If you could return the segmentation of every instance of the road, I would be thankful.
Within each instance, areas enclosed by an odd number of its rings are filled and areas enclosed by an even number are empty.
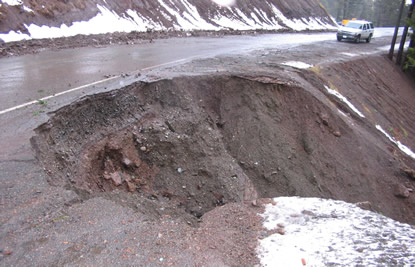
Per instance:
[[[132,74],[152,68],[182,63],[193,59],[211,57],[227,54],[247,53],[255,50],[278,49],[282,50],[317,42],[327,42],[336,43],[334,33],[294,33],[290,34],[269,34],[254,36],[230,36],[218,38],[205,38],[200,37],[157,40],[153,43],[134,45],[111,46],[103,48],[89,48],[69,49],[57,51],[47,51],[33,55],[27,55],[0,59],[0,114],[11,111],[20,106],[36,103],[38,99],[49,99],[62,92],[80,90],[90,85],[117,78],[124,73]],[[389,28],[376,29],[375,38],[372,43],[375,48],[383,47],[388,44],[389,36],[393,35],[393,29]]]

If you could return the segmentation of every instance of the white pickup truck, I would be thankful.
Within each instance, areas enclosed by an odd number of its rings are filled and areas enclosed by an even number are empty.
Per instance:
[[[341,26],[338,31],[337,34],[337,39],[338,41],[342,41],[344,39],[348,40],[352,40],[358,43],[363,39],[364,41],[365,39],[368,44],[370,42],[373,36],[374,32],[374,27],[372,22],[359,20],[350,20],[345,26]]]

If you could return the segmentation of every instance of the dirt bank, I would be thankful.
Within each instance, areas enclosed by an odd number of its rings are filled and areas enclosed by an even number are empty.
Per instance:
[[[413,94],[411,81],[393,71],[398,79],[384,80],[377,61],[386,62],[383,58],[369,58],[301,72],[301,78],[314,87],[312,91],[284,77],[241,75],[214,75],[176,78],[150,83],[137,83],[120,90],[91,97],[59,110],[48,123],[37,129],[38,136],[33,139],[33,144],[50,177],[49,183],[60,186],[68,185],[88,195],[117,189],[136,194],[144,198],[155,199],[177,209],[177,217],[187,213],[199,218],[206,212],[226,203],[241,202],[262,197],[291,196],[312,196],[345,200],[349,202],[371,202],[374,209],[398,220],[414,223],[414,196],[405,199],[395,198],[394,191],[399,183],[413,189],[414,184],[401,170],[404,165],[414,169],[414,160],[404,155],[374,127],[379,124],[397,129],[393,135],[410,147],[415,147],[412,137],[415,133],[409,122],[415,117],[406,98]],[[360,117],[335,97],[327,93],[325,85],[329,85],[344,94],[367,115],[367,119]],[[363,89],[360,93],[350,85],[358,85]],[[385,108],[377,97],[389,102]],[[400,89],[394,88],[399,80]]]

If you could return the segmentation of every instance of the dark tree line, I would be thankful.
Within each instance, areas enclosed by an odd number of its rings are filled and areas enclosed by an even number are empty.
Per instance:
[[[380,26],[384,27],[387,26],[391,27],[396,25],[396,21],[398,17],[401,0],[321,0],[321,2],[326,8],[330,15],[331,15],[338,21],[345,19],[349,19],[353,18],[369,20],[374,22],[376,26]],[[405,18],[402,18],[401,25],[404,25],[405,21]],[[405,14],[408,12],[404,10]],[[408,6],[405,7],[408,9]]]

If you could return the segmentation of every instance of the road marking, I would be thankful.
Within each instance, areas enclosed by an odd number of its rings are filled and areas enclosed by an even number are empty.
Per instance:
[[[83,89],[87,87],[91,86],[108,81],[121,77],[119,74],[118,76],[114,76],[109,78],[98,81],[88,84],[78,87],[70,89],[66,91],[65,91],[41,98],[38,100],[31,101],[17,106],[0,111],[0,115],[19,109],[33,104],[39,103],[39,101],[43,101],[62,95],[79,90]]]
[[[16,106],[0,111],[0,115],[19,109],[28,106],[38,103],[40,102],[38,101],[43,101],[56,97],[69,93],[76,91],[95,85],[109,81],[121,77],[121,75],[117,75],[112,77],[97,81],[94,82],[89,84],[83,85],[79,87],[73,88],[66,91],[61,92],[35,100]],[[149,70],[152,69],[173,64],[182,62],[187,61],[196,57],[200,57],[200,55],[196,55],[198,56],[194,56],[183,59],[173,61],[156,65],[148,67],[141,69],[141,71]],[[132,73],[136,72],[137,71],[133,71]]]

